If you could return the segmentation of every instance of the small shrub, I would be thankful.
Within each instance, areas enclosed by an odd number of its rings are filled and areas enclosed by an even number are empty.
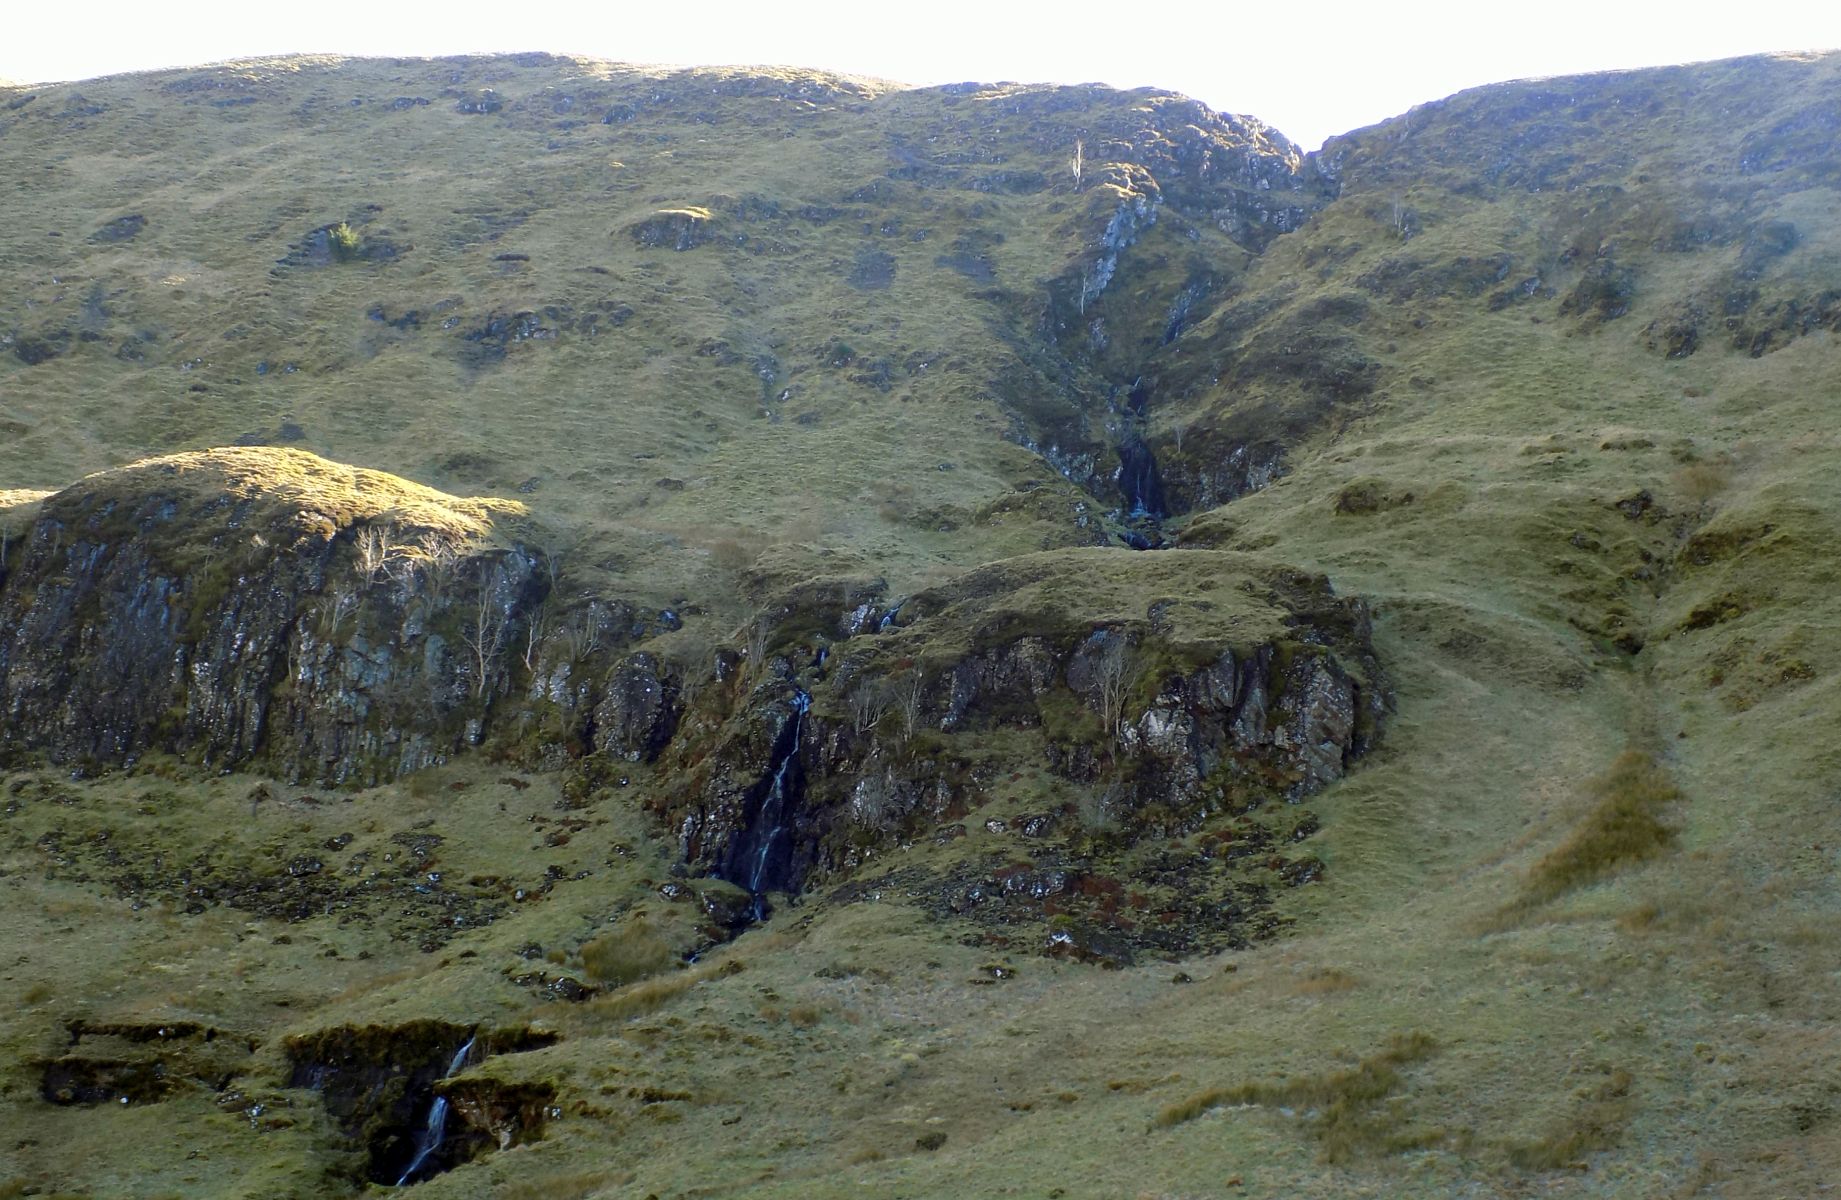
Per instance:
[[[700,983],[718,976],[732,974],[743,969],[740,962],[732,960],[722,964],[709,964],[642,981],[601,996],[590,1003],[589,1009],[594,1015],[616,1019],[630,1019],[655,1011]]]
[[[358,257],[362,248],[362,236],[344,221],[328,230],[328,246],[334,258],[340,261],[350,261]]]
[[[1104,835],[1118,832],[1122,826],[1121,816],[1130,808],[1130,792],[1122,778],[1114,778],[1077,790],[1073,804],[1074,814],[1081,828],[1094,835]]]

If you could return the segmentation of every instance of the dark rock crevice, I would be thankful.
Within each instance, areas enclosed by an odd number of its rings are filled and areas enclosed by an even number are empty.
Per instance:
[[[742,822],[716,875],[747,890],[752,898],[752,915],[757,921],[767,916],[767,893],[795,889],[799,881],[794,872],[794,822],[805,796],[806,786],[802,739],[811,702],[810,694],[795,685],[787,707],[791,710],[782,723],[761,776],[741,798]]]
[[[1162,525],[1169,512],[1156,455],[1145,436],[1148,419],[1150,386],[1141,376],[1131,386],[1122,416],[1124,427],[1115,448],[1120,462],[1117,479],[1123,503],[1121,520],[1125,527],[1121,538],[1133,549],[1146,550],[1162,548],[1165,544]]]

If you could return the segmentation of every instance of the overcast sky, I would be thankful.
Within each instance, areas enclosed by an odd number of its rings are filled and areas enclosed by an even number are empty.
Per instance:
[[[915,4],[702,0],[548,0],[543,4],[471,0],[282,4],[248,0],[89,0],[73,8],[40,0],[17,0],[0,36],[0,79],[39,82],[279,53],[326,52],[360,55],[428,55],[537,49],[646,63],[806,65],[918,83],[1006,79],[1164,86],[1193,95],[1218,109],[1258,116],[1310,149],[1328,135],[1359,127],[1470,86],[1507,79],[1841,46],[1841,3],[1775,0],[1752,7],[1730,3],[1545,0],[1508,4],[1373,0],[1368,3],[1076,0],[1029,4],[936,0]]]

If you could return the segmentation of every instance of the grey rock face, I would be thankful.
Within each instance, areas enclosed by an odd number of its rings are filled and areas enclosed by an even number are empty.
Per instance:
[[[600,699],[594,710],[594,746],[597,751],[630,761],[649,761],[656,758],[674,734],[678,716],[675,683],[653,655],[641,652],[624,659],[605,677],[600,689]]]
[[[334,784],[374,783],[437,761],[480,737],[493,707],[509,687],[513,641],[543,598],[543,581],[534,559],[516,550],[479,550],[424,529],[419,559],[399,558],[393,571],[361,569],[355,544],[361,529],[316,511],[281,512],[230,491],[197,505],[156,468],[97,487],[78,486],[50,498],[0,586],[0,748],[44,751],[57,762],[119,766],[153,750],[185,755],[222,767],[255,766],[295,780]]]

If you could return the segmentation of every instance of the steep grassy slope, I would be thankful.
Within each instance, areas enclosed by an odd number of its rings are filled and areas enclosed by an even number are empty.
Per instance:
[[[1256,124],[1230,124],[1175,96],[1087,89],[950,89],[908,93],[808,73],[648,72],[540,57],[384,65],[299,60],[11,95],[0,141],[18,211],[0,248],[22,284],[0,313],[10,344],[5,477],[48,487],[152,451],[249,441],[283,442],[461,490],[524,488],[598,560],[618,557],[626,586],[686,587],[711,550],[768,538],[848,545],[903,575],[1091,537],[1075,509],[1085,499],[1004,438],[1018,406],[1045,403],[1077,439],[1069,454],[1108,453],[1108,439],[1080,431],[1108,385],[1042,346],[1035,329],[1050,281],[1097,292],[1101,242],[1118,212],[1156,196],[1150,163],[1197,213],[1232,204],[1237,231],[1271,207],[1282,219],[1298,155]],[[1229,275],[1242,255],[1217,226],[1197,224],[1190,255]],[[1079,190],[1066,163],[1077,143],[1090,144]],[[356,241],[338,253],[324,230],[346,222]],[[1064,438],[1023,416],[1024,436]]]
[[[912,90],[800,73],[651,73],[543,58],[431,63],[284,62],[10,93],[0,121],[8,193],[0,428],[0,520],[15,538],[76,475],[160,450],[281,441],[469,495],[517,496],[560,563],[561,594],[684,608],[687,628],[641,641],[665,660],[686,642],[752,651],[687,700],[676,755],[533,758],[509,741],[382,787],[344,793],[206,773],[163,755],[91,781],[22,758],[0,783],[0,981],[18,997],[0,1020],[0,1186],[76,1195],[349,1195],[401,1162],[401,1120],[352,1141],[306,1083],[329,1028],[397,1046],[397,1065],[428,1075],[479,1025],[504,1048],[455,1079],[488,1154],[419,1185],[431,1196],[1812,1195],[1841,1173],[1836,919],[1839,491],[1835,55],[1502,85],[1426,106],[1300,159],[1276,135],[1157,94],[1007,87]],[[823,889],[719,946],[745,896],[682,871],[674,795],[713,752],[706,731],[809,688],[817,725],[850,728],[846,668],[936,681],[916,712],[950,714],[950,672],[993,626],[1142,631],[1147,646],[1323,637],[1274,581],[1318,577],[1367,604],[1390,703],[1377,749],[1320,792],[1201,820],[1082,803],[1055,739],[1110,743],[1060,690],[988,711],[978,736],[922,729],[918,745],[977,781],[970,806],[843,863]],[[943,898],[938,879],[1024,891],[1121,833],[1133,885],[1008,927]],[[1099,932],[1151,929],[1193,898],[1265,915],[1261,935],[1214,954],[1122,957]],[[836,622],[914,594],[907,625],[846,640]],[[1130,510],[1135,443],[1149,452],[1167,521]],[[1141,555],[1115,543],[1149,529],[1176,547]],[[1046,841],[1024,822],[1052,810],[1065,827]],[[1148,671],[1124,715],[1157,707]]]

